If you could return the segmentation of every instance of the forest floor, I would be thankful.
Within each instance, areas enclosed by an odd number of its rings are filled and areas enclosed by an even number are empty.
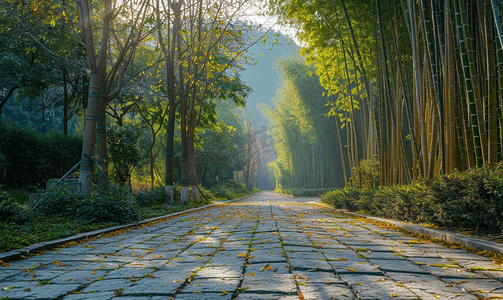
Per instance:
[[[148,226],[68,245],[20,260],[2,263],[0,267],[0,299],[136,299],[285,299],[462,299],[503,298],[503,268],[489,259],[460,249],[453,249],[409,236],[388,226],[380,226],[363,219],[340,214],[318,203],[319,198],[298,198],[270,192],[251,195],[242,201],[215,206],[205,210],[190,213]]]

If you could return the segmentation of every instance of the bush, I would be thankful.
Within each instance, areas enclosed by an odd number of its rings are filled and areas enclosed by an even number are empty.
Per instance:
[[[110,126],[107,132],[107,138],[109,159],[113,162],[113,166],[119,185],[124,185],[133,170],[139,163],[141,156],[141,152],[139,147],[137,144],[140,134],[134,127],[128,126]]]
[[[240,183],[235,180],[233,180],[231,179],[224,183],[224,186],[229,188],[234,192],[240,194],[248,194],[250,191],[246,188],[245,184]]]
[[[450,227],[454,226],[462,228],[480,229],[487,231],[500,231],[503,227],[503,173],[500,167],[493,169],[489,169],[485,167],[463,172],[455,172],[451,174],[436,177],[430,185],[431,190],[436,202],[442,204],[442,225]]]
[[[222,185],[211,187],[211,192],[216,198],[225,199],[229,200],[237,198],[250,194],[250,190],[246,189],[245,185],[234,180],[229,180]]]
[[[90,223],[108,223],[123,224],[140,219],[138,215],[134,210],[131,204],[124,195],[122,189],[116,187],[112,187],[104,191],[97,191],[89,195],[81,194],[77,194],[66,188],[56,188],[41,194],[37,203],[33,211],[38,214],[48,217],[58,217],[84,221]]]
[[[135,202],[140,206],[149,207],[166,203],[166,200],[168,196],[164,188],[165,187],[158,187],[147,191],[141,192],[135,195]]]
[[[299,197],[315,197],[320,195],[329,191],[331,191],[334,189],[305,189],[299,188],[301,189],[289,188],[277,188],[273,191],[275,192],[282,193]]]
[[[335,207],[340,209],[344,208],[353,211],[362,211],[360,212],[368,211],[368,208],[372,205],[373,201],[373,195],[371,191],[367,190],[360,190],[345,188],[346,189],[341,189],[327,192],[322,195],[322,201]]]
[[[20,224],[24,224],[29,220],[28,211],[17,204],[14,199],[9,196],[6,192],[0,191],[0,222]]]
[[[59,178],[75,165],[80,159],[82,143],[81,139],[74,137],[66,137],[62,134],[55,132],[51,132],[44,135],[40,135],[35,131],[10,124],[7,122],[0,122],[0,184],[9,189],[24,189],[31,186],[41,186],[45,187],[45,183],[51,178]]]
[[[501,164],[491,169],[485,167],[463,172],[457,171],[447,175],[440,175],[431,180],[406,186],[387,186],[374,189],[344,189],[328,192],[322,195],[322,201],[338,208],[344,208],[350,211],[362,211],[380,217],[419,223],[429,223],[437,226],[460,229],[480,230],[486,232],[497,232],[503,228],[503,169]]]
[[[404,221],[424,222],[433,223],[441,219],[439,212],[440,206],[430,196],[428,188],[421,184],[406,186],[397,186],[381,187],[373,191],[372,204],[364,209],[372,212],[376,216]]]
[[[352,174],[351,180],[354,185],[358,185],[357,188],[373,188],[378,185],[379,173],[379,162],[375,154],[372,160],[362,160],[357,167],[353,167],[351,173]]]

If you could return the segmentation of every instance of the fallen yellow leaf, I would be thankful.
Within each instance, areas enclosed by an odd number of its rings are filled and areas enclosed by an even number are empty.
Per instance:
[[[228,292],[224,291],[221,292],[223,293],[219,295],[224,296],[228,294]]]
[[[346,269],[352,272],[356,272],[358,271],[354,268],[346,267]]]
[[[7,291],[12,289],[16,287],[14,286],[10,286],[2,288],[2,290]]]

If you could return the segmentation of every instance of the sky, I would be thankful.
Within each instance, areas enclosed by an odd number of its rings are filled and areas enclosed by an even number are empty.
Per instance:
[[[245,9],[245,13],[240,15],[239,19],[262,25],[263,30],[271,29],[268,40],[265,45],[261,41],[251,48],[249,52],[256,61],[257,64],[247,66],[245,71],[240,72],[241,79],[255,91],[248,97],[247,104],[247,108],[256,109],[257,103],[264,103],[272,107],[272,98],[274,98],[278,86],[279,76],[276,71],[275,62],[278,59],[285,56],[291,57],[297,54],[299,50],[299,43],[294,39],[295,31],[291,28],[278,25],[278,17],[267,15],[266,10],[259,5],[262,2],[254,1]],[[274,39],[278,39],[278,43],[274,43]],[[274,34],[281,34],[278,38]]]

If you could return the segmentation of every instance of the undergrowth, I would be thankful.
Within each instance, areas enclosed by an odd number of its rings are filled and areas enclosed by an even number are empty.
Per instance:
[[[353,189],[347,188],[327,192],[321,196],[323,202],[333,206],[355,212],[360,212],[380,217],[417,223],[423,223],[458,230],[469,230],[487,233],[501,232],[503,225],[503,165],[500,164],[493,168],[484,167],[462,172],[456,171],[450,174],[437,176],[432,179],[419,182],[409,185],[383,186],[373,189]]]
[[[295,196],[300,197],[315,197],[320,195],[329,191],[331,191],[334,189],[313,189],[293,188],[275,188],[274,192],[286,194]]]
[[[220,185],[209,188],[211,193],[215,198],[217,200],[227,200],[239,198],[247,195],[251,193],[245,186],[245,185],[234,180],[229,180],[221,185]]]
[[[171,205],[166,204],[166,194],[163,187],[129,196],[126,194],[124,189],[117,187],[112,187],[104,191],[97,191],[88,195],[77,194],[68,188],[57,188],[40,194],[36,206],[30,211],[25,207],[17,202],[15,198],[5,192],[0,191],[0,252],[12,250],[45,241],[57,239],[76,234],[160,216],[209,204],[201,195],[200,201],[194,201],[190,192],[191,200],[188,204],[182,205],[176,202]],[[226,200],[238,198],[251,193],[243,190],[244,186],[233,181],[224,186]],[[219,200],[209,189],[200,188],[209,201]],[[179,187],[175,190],[176,198],[179,199]]]

